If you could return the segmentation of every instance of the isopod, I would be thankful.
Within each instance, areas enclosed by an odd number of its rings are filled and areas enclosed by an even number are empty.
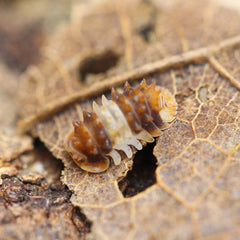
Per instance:
[[[89,172],[96,173],[102,172],[109,168],[111,159],[116,166],[125,158],[131,158],[136,151],[141,149],[146,143],[153,142],[154,138],[162,134],[162,130],[168,127],[168,123],[172,122],[176,113],[177,104],[172,94],[166,89],[158,86],[154,83],[148,86],[144,79],[137,87],[133,88],[126,82],[122,93],[112,89],[111,94],[113,100],[108,100],[103,94],[102,99],[102,104],[100,105],[93,101],[93,112],[83,111],[83,121],[75,120],[73,122],[74,129],[68,137],[66,143],[66,149],[76,164],[82,169]]]

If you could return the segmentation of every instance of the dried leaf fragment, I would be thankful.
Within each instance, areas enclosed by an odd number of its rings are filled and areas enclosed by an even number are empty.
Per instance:
[[[19,135],[14,125],[17,115],[17,110],[15,105],[15,101],[16,95],[14,96],[15,92],[17,88],[17,72],[12,72],[0,61],[0,72],[1,70],[0,81],[1,88],[0,91],[0,106],[1,110],[0,115],[0,162],[4,161],[8,161],[16,157],[22,153],[29,150],[33,148],[32,142],[32,138],[26,135]]]
[[[8,161],[16,157],[22,153],[26,151],[31,150],[33,146],[31,137],[25,135],[25,136],[18,135],[15,130],[8,128],[6,128],[0,131],[0,161]]]
[[[95,239],[156,239],[160,237],[164,239],[233,239],[239,236],[238,223],[240,218],[239,211],[239,186],[238,182],[239,170],[239,93],[230,79],[238,77],[239,28],[239,12],[224,8],[212,2],[192,2],[180,1],[165,8],[161,2],[155,4],[155,17],[152,21],[148,41],[136,30],[140,24],[137,19],[138,11],[137,1],[129,4],[129,9],[122,7],[118,13],[109,7],[111,14],[97,14],[101,22],[99,29],[104,25],[104,19],[111,19],[115,35],[108,38],[106,44],[100,39],[98,43],[92,36],[97,36],[89,29],[84,29],[92,45],[87,48],[94,51],[98,45],[103,52],[109,47],[117,52],[119,57],[117,65],[98,76],[91,76],[91,81],[97,81],[112,74],[117,76],[93,86],[102,86],[101,91],[108,89],[113,85],[127,79],[139,81],[140,76],[144,76],[169,89],[175,95],[179,105],[177,121],[160,136],[154,151],[158,164],[155,171],[157,183],[142,192],[130,198],[125,198],[117,185],[132,167],[132,159],[124,161],[102,173],[96,175],[84,172],[76,167],[64,149],[64,141],[70,132],[72,119],[81,119],[80,107],[90,108],[89,102],[79,103],[83,99],[100,92],[87,92],[87,83],[77,82],[76,78],[70,80],[82,62],[81,57],[77,56],[71,61],[71,55],[77,52],[85,59],[89,59],[89,53],[83,53],[80,48],[88,41],[76,36],[69,52],[63,47],[60,58],[61,62],[67,61],[71,67],[65,69],[69,75],[58,74],[54,66],[47,71],[47,61],[36,67],[39,72],[25,78],[25,86],[29,86],[32,101],[28,106],[29,113],[35,114],[34,103],[41,109],[50,99],[53,104],[46,105],[55,116],[37,124],[35,129],[39,137],[56,157],[63,160],[65,167],[62,180],[73,193],[71,200],[74,205],[80,206],[85,214],[93,223],[93,232]],[[162,59],[161,66],[149,69],[148,63]],[[78,90],[86,89],[85,95],[72,95],[75,83]],[[48,88],[49,82],[40,73],[52,76],[52,88]],[[81,21],[93,21],[91,14],[82,16]],[[61,98],[61,94],[69,87],[69,97]],[[68,32],[71,25],[63,27],[62,32]],[[213,61],[212,54],[224,69]],[[38,89],[38,96],[31,89]],[[232,23],[226,26],[226,18]],[[55,34],[61,39],[62,33]],[[171,58],[171,54],[181,54]],[[68,105],[68,109],[59,108]],[[131,69],[140,66],[139,70]],[[114,46],[115,42],[122,46]],[[49,89],[45,97],[45,89]],[[109,43],[110,38],[114,43]],[[116,18],[121,24],[117,23]]]

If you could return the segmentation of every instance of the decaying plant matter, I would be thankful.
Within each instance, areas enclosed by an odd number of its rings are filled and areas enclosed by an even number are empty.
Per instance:
[[[77,210],[82,221],[74,221],[84,223],[82,212],[88,220],[86,225],[82,224],[82,229],[88,229],[83,236],[96,239],[159,239],[159,235],[163,239],[237,239],[240,235],[239,226],[239,174],[240,134],[239,109],[240,101],[239,90],[240,16],[239,11],[214,1],[187,1],[181,0],[166,4],[166,1],[145,1],[135,0],[130,3],[123,1],[74,5],[71,21],[62,25],[48,39],[41,51],[41,58],[38,64],[30,66],[22,76],[19,92],[20,114],[19,128],[20,132],[28,132],[42,141],[54,157],[61,159],[64,165],[61,179],[73,195],[66,197]],[[104,172],[96,174],[86,172],[77,167],[65,149],[65,141],[72,129],[72,119],[81,119],[81,109],[90,110],[92,101],[100,102],[100,94],[108,95],[112,87],[120,87],[126,80],[136,87],[143,78],[169,89],[176,99],[179,107],[175,122],[159,136],[152,155],[148,147],[134,159],[130,158],[124,160],[118,165],[113,165]],[[14,169],[8,171],[11,176],[15,175]],[[91,221],[91,233],[87,234],[90,225]],[[18,190],[22,184],[16,183]]]

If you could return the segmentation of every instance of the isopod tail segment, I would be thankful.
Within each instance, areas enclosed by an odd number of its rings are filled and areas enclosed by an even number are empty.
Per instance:
[[[89,112],[83,111],[83,121],[73,121],[74,130],[68,137],[66,143],[66,149],[69,153],[74,161],[80,168],[89,172],[97,173],[102,172],[109,168],[111,159],[116,166],[125,158],[131,158],[136,151],[141,149],[146,143],[153,142],[154,138],[162,134],[162,130],[168,127],[170,122],[174,120],[177,108],[177,105],[174,96],[166,89],[158,86],[154,83],[148,86],[144,79],[137,87],[133,88],[126,82],[122,94],[112,89],[111,95],[113,100],[108,100],[103,94],[102,99],[102,104],[100,105],[93,101],[93,111]]]

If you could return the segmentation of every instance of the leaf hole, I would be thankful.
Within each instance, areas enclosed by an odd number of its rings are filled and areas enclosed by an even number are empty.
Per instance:
[[[137,13],[135,18],[135,22],[137,33],[147,42],[151,42],[156,41],[155,30],[156,21],[157,17],[157,9],[154,3],[150,0],[142,0],[137,7]]]
[[[154,29],[154,25],[155,24],[151,23],[149,24],[148,24],[144,26],[141,27],[138,32],[139,34],[140,35],[141,35],[146,42],[150,42],[151,38],[151,35]]]
[[[87,218],[80,210],[78,207],[75,207],[72,212],[72,219],[73,223],[80,233],[83,238],[86,234],[91,232],[91,228],[92,224]]]
[[[184,75],[180,73],[176,73],[175,77],[177,85],[178,84],[182,84],[185,80],[185,79]]]
[[[189,89],[185,92],[180,94],[176,94],[175,97],[178,104],[181,104],[185,101],[189,99],[192,100],[194,99],[196,94],[195,91],[191,90],[193,89]]]
[[[132,170],[128,172],[127,176],[122,180],[119,183],[119,187],[125,197],[131,197],[143,191],[149,187],[156,183],[155,172],[157,160],[153,154],[153,149],[156,143],[152,143],[143,148],[143,150],[137,152],[134,158],[134,162]]]
[[[201,102],[205,103],[206,102],[209,100],[209,94],[208,87],[206,86],[202,86],[204,87],[200,87],[200,89],[198,91],[198,96]]]
[[[82,81],[86,81],[87,76],[90,74],[95,74],[106,73],[106,72],[117,64],[120,56],[115,52],[111,50],[108,50],[100,54],[96,54],[95,56],[90,56],[86,58],[82,61],[80,66],[79,69],[79,74]]]

